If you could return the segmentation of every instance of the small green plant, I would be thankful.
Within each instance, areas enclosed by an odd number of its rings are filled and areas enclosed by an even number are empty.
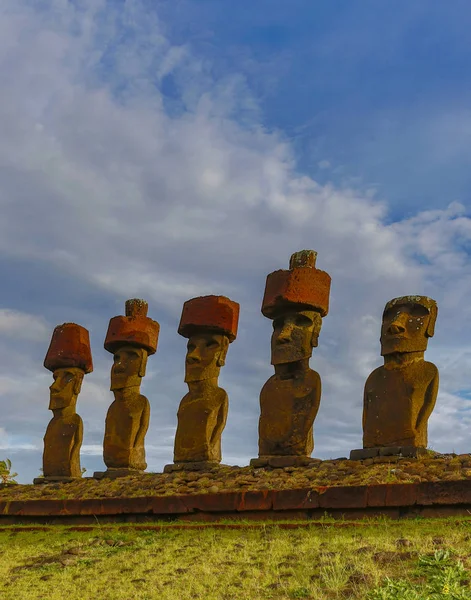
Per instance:
[[[8,458],[5,460],[0,462],[0,482],[5,485],[16,484],[18,483],[14,478],[19,474],[11,472],[11,462]]]
[[[468,600],[470,596],[467,584],[467,574],[462,562],[453,560],[448,550],[437,550],[431,555],[424,555],[419,558],[416,574],[425,577],[426,581],[419,584],[404,580],[394,580],[387,577],[381,587],[371,591],[368,598],[372,600]]]

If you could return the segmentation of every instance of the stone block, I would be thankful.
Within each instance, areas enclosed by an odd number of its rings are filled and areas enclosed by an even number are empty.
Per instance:
[[[114,353],[121,347],[128,345],[135,346],[145,349],[150,356],[156,352],[160,327],[159,323],[147,317],[147,302],[139,299],[126,300],[125,316],[116,316],[110,320],[108,329],[105,340],[104,346],[107,351]]]
[[[238,303],[231,300],[224,296],[209,295],[188,300],[184,304],[179,326],[178,333],[183,336],[189,338],[196,332],[201,332],[205,330],[219,333],[228,337],[231,342],[235,339],[237,334],[239,313],[240,308]]]
[[[379,456],[392,456],[401,454],[401,447],[399,446],[390,446],[386,447],[383,447],[379,448]]]
[[[368,486],[337,486],[335,487],[328,487],[325,492],[319,495],[319,507],[330,509],[345,508],[349,509],[354,508],[363,508],[367,506],[367,494]]]
[[[350,451],[350,460],[363,460],[376,457],[379,455],[379,448],[365,448],[363,449],[358,449]]]
[[[418,457],[427,455],[427,449],[423,447],[407,446],[402,446],[401,449],[401,453],[403,457],[418,458]]]
[[[89,336],[88,330],[81,326],[74,323],[65,323],[55,328],[52,337],[44,362],[44,367],[53,372],[57,369],[64,368],[77,368],[82,369],[85,373],[89,373],[93,371],[93,367]]]
[[[295,253],[291,258],[289,270],[278,270],[271,273],[267,276],[264,298],[262,304],[262,312],[267,318],[272,318],[279,312],[291,308],[299,310],[314,310],[319,312],[323,318],[328,313],[331,278],[329,274],[315,268],[316,253],[312,250]]]
[[[308,489],[294,489],[292,490],[279,490],[274,492],[273,507],[274,510],[292,510],[311,509],[319,507],[319,495],[316,491]]]
[[[110,468],[103,472],[94,472],[93,477],[95,479],[101,479],[106,478],[113,479],[123,477],[138,476],[143,474],[145,472],[142,470],[127,468]]]
[[[263,468],[268,466],[268,458],[254,458],[250,460],[250,466],[254,468]]]
[[[273,456],[268,459],[268,466],[275,468],[281,468],[301,466],[306,466],[310,463],[310,458],[302,456],[284,455],[286,456]]]
[[[417,504],[426,505],[466,504],[471,504],[471,480],[461,480],[457,481],[437,482],[424,482],[418,485],[417,500]]]

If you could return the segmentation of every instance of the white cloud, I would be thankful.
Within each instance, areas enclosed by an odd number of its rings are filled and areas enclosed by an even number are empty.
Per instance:
[[[175,333],[183,301],[195,295],[224,294],[241,302],[241,328],[220,379],[230,394],[230,416],[224,436],[225,454],[247,460],[257,452],[258,393],[268,374],[270,324],[258,313],[266,275],[273,270],[287,267],[290,253],[305,247],[318,250],[318,266],[332,275],[331,308],[311,363],[323,378],[323,399],[315,427],[316,455],[346,454],[361,443],[362,386],[369,371],[381,362],[378,342],[381,313],[387,299],[405,294],[427,293],[441,306],[436,337],[430,341],[430,354],[442,370],[442,390],[437,407],[461,405],[449,372],[465,374],[469,357],[467,328],[471,328],[471,309],[467,300],[471,289],[470,263],[466,249],[471,237],[471,221],[458,203],[441,210],[425,211],[390,225],[387,204],[370,191],[323,186],[297,171],[291,147],[280,133],[266,132],[257,121],[256,103],[237,76],[213,81],[209,67],[192,55],[190,47],[175,46],[165,37],[159,19],[151,17],[138,0],[127,2],[121,10],[89,0],[80,11],[70,2],[57,0],[41,12],[25,2],[6,0],[0,10],[0,77],[5,91],[0,108],[0,204],[3,216],[0,226],[0,256],[13,264],[31,264],[48,272],[50,278],[40,297],[30,299],[29,313],[6,308],[0,314],[0,332],[22,345],[0,340],[0,358],[4,356],[10,373],[0,381],[0,395],[7,408],[4,425],[10,436],[19,428],[33,439],[31,445],[38,448],[50,415],[47,411],[48,385],[38,353],[34,355],[25,340],[47,340],[51,329],[47,324],[51,301],[60,311],[80,314],[96,339],[101,341],[115,306],[108,298],[143,296],[150,302],[149,315],[163,323],[158,354],[149,361],[146,391],[152,406],[152,420],[147,440],[150,469],[157,469],[170,460],[176,410],[185,389],[182,376],[183,346]],[[87,425],[84,454],[99,457],[106,409],[112,398],[108,390],[108,364],[94,347],[96,371],[85,379],[78,410]],[[173,77],[176,98],[164,98],[160,85],[164,77]],[[431,445],[448,444],[445,430],[431,426]],[[450,431],[462,420],[458,409],[442,413]],[[468,442],[461,426],[460,448]],[[450,364],[450,346],[456,359]]]
[[[34,341],[46,341],[50,333],[50,328],[47,323],[42,317],[11,309],[0,309],[0,334],[9,337],[14,337]]]

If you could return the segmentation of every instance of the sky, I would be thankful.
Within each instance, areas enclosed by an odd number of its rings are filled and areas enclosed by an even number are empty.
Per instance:
[[[109,319],[124,312],[125,299],[137,297],[149,301],[149,315],[161,325],[158,352],[150,357],[141,390],[151,403],[151,423],[146,437],[147,471],[159,471],[172,460],[177,408],[188,387],[184,382],[185,339],[176,333],[183,303],[194,296],[223,294],[240,303],[239,335],[231,345],[219,381],[229,394],[229,417],[222,437],[223,463],[245,465],[258,454],[259,391],[274,369],[270,364],[271,321],[259,312],[267,274],[288,266],[290,254],[305,248],[318,251],[317,266],[332,275],[330,307],[310,363],[322,378],[322,402],[314,426],[315,458],[336,458],[362,446],[361,422],[364,381],[381,362],[379,340],[382,311],[387,300],[403,295],[427,294],[438,302],[438,321],[426,355],[440,370],[440,391],[429,425],[429,447],[442,452],[471,452],[471,212],[471,37],[471,8],[468,1],[408,0],[290,0],[4,0],[0,4],[0,281],[0,460],[9,457],[21,483],[40,475],[44,433],[52,414],[48,409],[51,373],[42,366],[54,326],[73,321],[89,329],[95,371],[86,375],[76,408],[85,423],[81,459],[86,476],[103,469],[102,448],[106,411],[114,398],[108,387],[112,356],[102,348]]]

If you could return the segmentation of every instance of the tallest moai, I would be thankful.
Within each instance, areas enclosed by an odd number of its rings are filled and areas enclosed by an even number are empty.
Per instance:
[[[288,466],[307,462],[314,448],[313,423],[319,409],[321,394],[321,380],[319,374],[308,366],[313,347],[317,347],[323,317],[327,315],[328,309],[331,279],[329,275],[315,267],[317,253],[312,250],[302,250],[291,255],[289,270],[278,270],[268,275],[262,305],[262,313],[273,321],[273,332],[271,340],[271,360],[276,372],[263,386],[260,396],[261,413],[259,423],[259,458],[250,462],[254,467],[269,464],[273,466]]]

